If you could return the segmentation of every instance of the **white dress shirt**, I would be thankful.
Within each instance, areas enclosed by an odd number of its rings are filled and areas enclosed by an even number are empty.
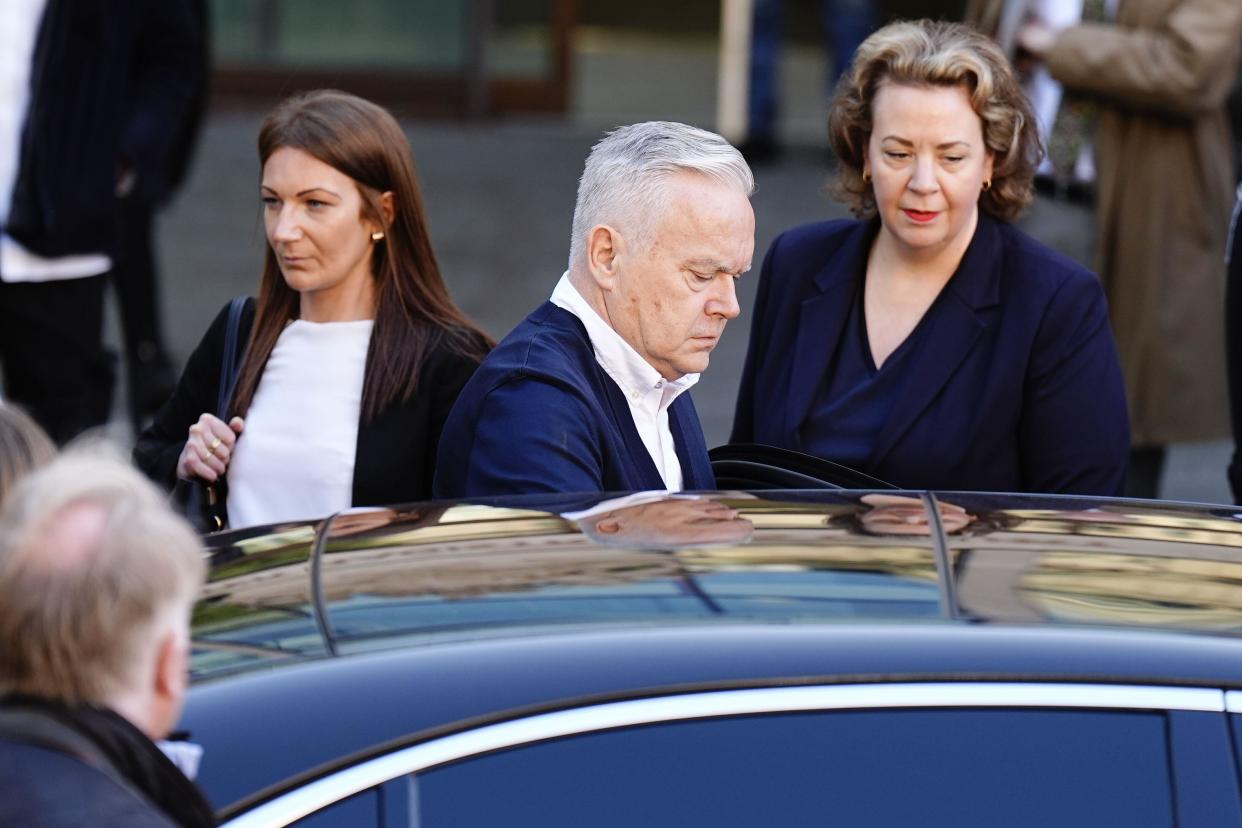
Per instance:
[[[366,358],[373,326],[372,320],[323,323],[295,320],[283,330],[266,364],[228,468],[228,508],[230,528],[323,517],[351,506],[357,440]]]
[[[21,140],[30,100],[30,87],[34,49],[47,0],[4,0],[5,11],[0,17],[0,229],[6,225],[19,169]],[[39,282],[99,275],[111,269],[111,259],[103,253],[47,258],[34,254],[0,231],[0,280],[7,282]]]
[[[550,299],[553,304],[575,315],[583,324],[591,341],[597,362],[625,394],[636,429],[669,491],[680,491],[683,486],[683,476],[669,424],[668,408],[677,397],[698,382],[699,374],[687,374],[675,380],[666,380],[629,345],[591,306],[571,283],[566,272],[557,284]]]

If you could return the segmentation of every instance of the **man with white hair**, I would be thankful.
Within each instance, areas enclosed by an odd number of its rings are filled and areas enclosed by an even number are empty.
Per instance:
[[[141,474],[115,459],[70,452],[22,481],[6,503],[0,528],[0,825],[42,828],[89,825],[133,828],[214,825],[212,810],[195,787],[152,741],[166,737],[180,715],[187,679],[190,609],[203,583],[205,567],[201,545],[189,526],[170,510],[163,496]]]
[[[578,189],[568,267],[548,301],[523,321],[484,361],[451,410],[441,437],[435,485],[437,497],[459,497],[517,493],[705,489],[715,485],[697,413],[687,391],[696,383],[728,321],[740,313],[733,282],[751,267],[754,242],[753,177],[741,155],[718,135],[679,123],[649,122],[618,128],[591,149]]]

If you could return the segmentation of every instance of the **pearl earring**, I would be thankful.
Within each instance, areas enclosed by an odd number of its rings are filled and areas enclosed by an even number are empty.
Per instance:
[[[382,240],[386,235],[381,231],[375,231],[370,236],[371,240],[376,242]]]

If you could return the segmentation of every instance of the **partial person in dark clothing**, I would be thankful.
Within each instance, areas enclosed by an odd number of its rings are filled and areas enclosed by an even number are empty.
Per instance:
[[[208,802],[153,740],[165,738],[180,716],[187,680],[190,610],[206,576],[202,548],[188,525],[171,512],[161,492],[119,460],[69,453],[24,480],[7,503],[0,524],[0,638],[6,645],[0,664],[0,825],[28,828],[68,828],[86,825],[113,828],[194,828],[216,824]]]
[[[119,4],[105,0],[10,0],[0,18],[0,210],[0,354],[7,398],[23,406],[60,444],[109,418],[114,370],[111,356],[102,345],[104,279],[116,254],[117,190],[124,181],[137,188],[164,178],[173,134],[166,124],[182,123],[195,95],[184,64],[202,51],[189,0],[136,0]]]
[[[118,301],[126,367],[128,407],[135,434],[174,391],[176,377],[165,345],[160,306],[160,285],[155,246],[155,212],[171,198],[186,176],[206,104],[209,61],[207,9],[204,0],[189,0],[198,34],[198,53],[177,64],[177,69],[189,73],[194,94],[179,123],[168,119],[178,113],[150,112],[131,119],[122,142],[122,158],[127,160],[148,143],[145,132],[155,129],[172,134],[164,170],[151,170],[146,179],[124,175],[119,190],[116,256],[110,276]],[[144,52],[154,45],[144,44]]]
[[[1229,228],[1226,249],[1227,278],[1226,283],[1226,318],[1225,322],[1231,420],[1235,447],[1228,469],[1228,478],[1235,503],[1242,504],[1242,458],[1239,451],[1239,442],[1242,438],[1242,185],[1239,185]]]
[[[1129,443],[1124,390],[1101,287],[1092,273],[1036,242],[1008,223],[1029,201],[1039,145],[1028,103],[1003,55],[991,40],[959,24],[919,21],[891,24],[860,45],[850,74],[839,86],[830,121],[830,140],[841,161],[837,186],[862,220],[824,222],[794,229],[775,239],[764,262],[731,440],[761,443],[812,453],[906,488],[1118,494],[1124,481]]]
[[[174,394],[140,438],[133,454],[140,468],[169,488],[179,479],[219,484],[227,474],[227,487],[221,495],[232,528],[323,516],[348,507],[429,499],[441,429],[457,394],[490,347],[490,340],[455,306],[441,277],[429,237],[409,144],[394,118],[379,106],[344,92],[323,90],[285,100],[266,118],[258,138],[262,175],[260,189],[268,246],[257,300],[247,306],[239,321],[243,352],[226,416],[217,415],[229,312],[222,312],[192,356]]]

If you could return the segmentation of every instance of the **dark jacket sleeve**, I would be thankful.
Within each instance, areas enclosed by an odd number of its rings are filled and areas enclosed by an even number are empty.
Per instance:
[[[765,256],[760,275],[756,299],[753,310],[748,345],[735,410],[735,416],[730,443],[754,443],[754,422],[756,374],[763,369],[767,356],[767,349],[770,324],[766,317],[773,278],[774,262],[783,234],[775,239]]]
[[[603,490],[603,462],[600,439],[591,433],[596,414],[577,390],[545,378],[520,375],[491,390],[478,404],[478,415],[468,436],[459,426],[451,443],[447,436],[439,458],[441,468],[436,480],[436,494],[440,497],[463,497],[546,492],[587,492]]]
[[[145,202],[153,202],[166,195],[185,143],[189,141],[205,91],[207,61],[205,14],[200,0],[159,0],[149,3],[135,44],[133,88],[120,145],[121,161],[135,173],[135,195]]]
[[[227,303],[211,324],[202,340],[191,355],[173,394],[157,413],[153,421],[138,438],[133,453],[135,464],[154,481],[171,490],[176,483],[177,461],[187,439],[188,430],[203,413],[214,413],[217,402],[229,308]],[[239,347],[247,341],[254,314],[254,304],[249,302],[240,320]]]
[[[462,389],[480,365],[477,360],[441,347],[427,365],[423,388],[430,397],[421,488],[427,497],[431,496],[441,435],[448,416]]]
[[[1129,429],[1123,377],[1109,322],[1107,305],[1101,285],[1093,275],[1084,272],[1065,280],[1048,304],[1035,340],[1024,390],[1024,403],[1018,434],[1024,491],[1103,495],[1121,495],[1128,465]]]
[[[1228,475],[1235,503],[1242,504],[1242,454],[1239,450],[1239,445],[1242,441],[1242,184],[1238,189],[1227,242],[1226,253],[1227,272],[1226,281],[1226,351],[1231,419],[1235,445],[1228,469]]]

